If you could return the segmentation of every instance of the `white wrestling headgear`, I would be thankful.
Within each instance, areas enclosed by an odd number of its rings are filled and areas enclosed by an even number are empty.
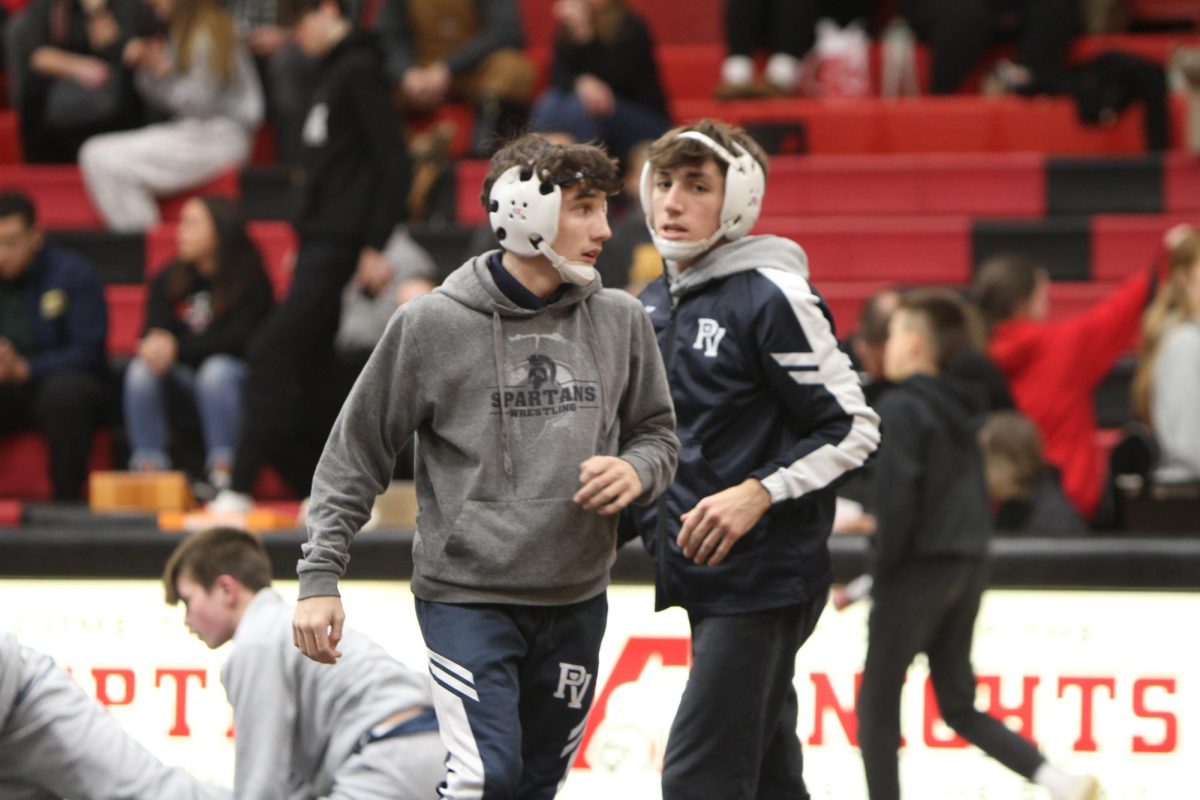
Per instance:
[[[765,175],[762,167],[752,154],[736,142],[732,143],[737,151],[736,156],[709,136],[698,131],[686,131],[678,136],[699,141],[726,163],[725,191],[718,229],[706,239],[694,242],[670,240],[659,235],[654,227],[651,194],[653,187],[654,167],[648,159],[644,166],[641,178],[641,199],[647,225],[655,245],[664,258],[673,261],[693,259],[703,254],[723,238],[731,241],[741,238],[750,232],[759,217],[765,192]]]
[[[528,257],[541,255],[550,261],[565,281],[578,285],[586,285],[594,279],[596,271],[592,265],[568,260],[552,249],[551,244],[557,235],[559,216],[562,200],[562,189],[556,182],[536,177],[531,166],[516,165],[508,169],[497,178],[491,189],[489,197],[489,221],[502,247],[517,255]]]

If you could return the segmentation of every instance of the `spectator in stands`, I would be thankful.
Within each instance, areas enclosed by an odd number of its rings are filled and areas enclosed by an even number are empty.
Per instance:
[[[465,0],[449,4],[441,0],[382,0],[376,28],[385,50],[387,71],[407,113],[427,112],[449,100],[472,103],[476,111],[473,149],[482,156],[501,139],[523,126],[536,81],[536,65],[523,53],[524,41],[517,0]]]
[[[151,0],[154,12],[167,29],[166,38],[138,38],[127,43],[123,61],[135,70],[136,85],[147,103],[170,119],[132,131],[99,135],[87,141],[80,152],[80,163],[88,193],[108,227],[117,231],[142,231],[156,224],[160,218],[156,198],[182,192],[244,163],[250,154],[253,133],[263,118],[262,90],[250,56],[238,38],[232,17],[212,0]]]
[[[339,644],[346,657],[329,667],[306,659],[294,645],[291,622],[293,610],[271,586],[272,570],[270,557],[258,537],[241,530],[219,526],[191,535],[175,548],[163,570],[166,603],[184,603],[186,627],[212,649],[234,643],[220,676],[233,710],[236,739],[234,797],[240,800],[270,800],[286,798],[338,798],[342,800],[423,800],[436,796],[446,752],[439,735],[427,674],[413,671],[391,657],[376,642],[349,628]]]
[[[160,470],[170,468],[168,421],[198,420],[206,451],[205,472],[209,486],[217,489],[229,487],[234,450],[242,416],[242,395],[246,369],[244,358],[250,339],[272,307],[272,286],[236,205],[226,198],[206,196],[189,199],[183,207],[177,233],[177,256],[153,281],[147,303],[144,332],[124,380],[125,423],[131,444],[131,470]]]
[[[1080,314],[1060,320],[1049,321],[1049,279],[1046,270],[1020,255],[997,255],[983,263],[977,270],[972,292],[989,329],[988,353],[1007,378],[1017,409],[1032,420],[1043,438],[1047,460],[1062,471],[1064,490],[1078,511],[1089,521],[1097,511],[1101,495],[1101,463],[1094,442],[1096,421],[1092,393],[1124,352],[1133,346],[1141,315],[1157,282],[1153,269],[1133,275],[1104,299]]]
[[[728,54],[722,63],[717,95],[722,98],[757,97],[793,94],[799,88],[803,75],[803,60],[816,42],[816,26],[819,18],[827,17],[844,26],[869,16],[873,0],[726,0],[724,22]],[[755,80],[755,54],[764,49],[769,55],[761,80]]]
[[[7,32],[11,96],[20,116],[20,133],[24,160],[32,163],[75,162],[79,148],[86,139],[95,134],[134,127],[141,122],[141,106],[130,73],[122,63],[122,54],[127,42],[145,26],[140,0],[35,0],[11,20]]]
[[[988,495],[992,504],[995,527],[1001,533],[1012,534],[1031,533],[1044,536],[1068,536],[1088,533],[1088,526],[1063,493],[1057,469],[1045,462],[1042,451],[1041,439],[1036,428],[1026,417],[1015,411],[1000,411],[990,414],[980,433]]]
[[[133,800],[228,800],[229,791],[203,784],[180,769],[164,765],[116,722],[109,712],[83,690],[73,677],[46,655],[22,645],[12,634],[0,631],[0,792],[5,798],[93,800],[118,797]]]
[[[93,430],[102,422],[105,408],[103,377],[106,366],[107,309],[102,282],[90,264],[76,254],[44,241],[31,201],[22,194],[0,193],[0,435],[28,429],[39,429],[48,440],[53,498],[57,501],[77,501],[82,499]]]
[[[304,127],[303,150],[304,183],[293,223],[301,239],[290,291],[268,320],[250,348],[244,424],[236,452],[231,487],[217,496],[212,507],[217,510],[247,510],[253,502],[249,494],[261,465],[271,460],[295,491],[306,495],[333,416],[307,414],[312,387],[321,383],[323,364],[330,363],[341,312],[342,291],[348,283],[370,294],[379,294],[394,276],[382,250],[401,218],[409,174],[397,118],[390,96],[375,35],[354,28],[338,0],[286,0],[282,14],[303,52],[320,61],[321,71]]]
[[[598,257],[596,267],[605,288],[625,288],[635,295],[662,273],[662,259],[652,241],[646,226],[640,198],[641,173],[649,152],[651,142],[643,141],[633,145],[622,164],[623,176],[622,192],[609,200],[609,220],[613,235]]]
[[[1143,318],[1141,347],[1132,389],[1134,412],[1155,431],[1160,455],[1154,478],[1158,483],[1200,482],[1200,408],[1196,405],[1200,395],[1200,230],[1181,225],[1167,233],[1170,275],[1159,289]]]
[[[969,339],[967,318],[957,297],[943,291],[929,290],[907,293],[890,319],[884,373],[896,386],[877,404],[884,436],[877,458],[876,511],[878,521],[871,574],[873,604],[868,625],[868,646],[857,707],[859,737],[870,800],[900,800],[899,764],[901,695],[909,665],[918,653],[926,653],[940,715],[953,730],[1013,771],[1048,790],[1053,800],[1096,800],[1098,787],[1094,778],[1067,774],[1049,763],[1033,743],[1008,728],[1002,721],[975,709],[976,679],[970,659],[974,626],[987,580],[987,552],[992,529],[977,435],[983,409],[979,396],[944,375]]]
[[[643,20],[619,0],[558,0],[552,8],[559,24],[555,35],[549,87],[535,104],[531,120],[532,129],[568,130],[578,141],[600,141],[622,162],[636,142],[655,139],[671,127],[665,97],[659,78],[651,33]]]
[[[901,0],[900,9],[918,36],[930,46],[933,58],[930,88],[933,94],[952,94],[960,90],[963,81],[993,44],[1005,36],[1016,37],[1015,58],[998,62],[989,80],[993,91],[1030,93],[1047,84],[1058,85],[1061,81],[1070,39],[1079,29],[1078,0]]]

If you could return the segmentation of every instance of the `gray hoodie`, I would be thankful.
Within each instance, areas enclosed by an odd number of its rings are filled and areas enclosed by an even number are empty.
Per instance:
[[[636,502],[647,505],[671,483],[677,455],[673,408],[653,330],[640,303],[624,292],[601,289],[598,279],[585,287],[571,286],[562,297],[537,311],[517,307],[494,283],[484,254],[465,263],[434,293],[416,298],[397,312],[349,396],[331,432],[315,476],[307,521],[309,537],[299,567],[301,597],[337,594],[337,580],[347,566],[350,541],[369,516],[374,497],[388,485],[397,453],[415,431],[417,438],[416,486],[419,505],[412,589],[420,599],[449,603],[492,602],[544,605],[576,603],[604,591],[615,555],[616,519],[585,510],[573,502],[582,462],[595,455],[617,455],[633,465],[645,489]]]
[[[236,734],[235,796],[242,800],[283,800],[294,797],[324,797],[332,788],[335,774],[350,756],[360,736],[370,728],[402,710],[432,706],[428,676],[403,666],[372,640],[347,628],[339,645],[343,655],[334,666],[319,664],[304,657],[293,645],[291,623],[294,610],[270,587],[258,591],[235,630],[233,651],[220,675],[233,710]]]

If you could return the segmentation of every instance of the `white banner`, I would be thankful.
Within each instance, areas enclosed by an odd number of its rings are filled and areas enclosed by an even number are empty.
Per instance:
[[[1180,797],[1193,794],[1200,749],[1186,725],[1200,717],[1196,684],[1200,663],[1194,656],[1190,621],[1200,617],[1200,595],[1194,593],[993,591],[986,595],[977,631],[974,659],[980,678],[979,702],[1034,739],[1052,760],[1071,770],[1098,774],[1110,800]],[[231,714],[218,675],[226,650],[210,651],[183,628],[182,609],[165,607],[156,581],[7,580],[0,584],[0,629],[14,632],[25,644],[52,655],[134,735],[159,756],[213,782],[229,785],[232,778]],[[687,617],[677,609],[654,615],[652,588],[621,586],[610,589],[610,613],[595,701],[580,757],[561,796],[565,800],[657,799],[658,774],[668,727],[688,673]],[[855,686],[865,654],[866,603],[839,613],[829,608],[798,658],[796,685],[800,700],[799,734],[805,747],[805,776],[814,799],[853,800],[866,797],[853,714]],[[950,800],[1041,799],[1045,794],[957,740],[939,719],[922,660],[911,670],[903,708],[902,784],[907,797]],[[349,582],[343,587],[348,623],[373,636],[404,662],[422,668],[425,656],[407,583]],[[285,597],[295,597],[294,581],[276,586]]]

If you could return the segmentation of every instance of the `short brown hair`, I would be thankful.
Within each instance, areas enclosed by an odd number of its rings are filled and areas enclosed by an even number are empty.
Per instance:
[[[1033,495],[1046,469],[1040,436],[1036,428],[1028,418],[1015,411],[999,411],[991,414],[979,434],[981,449],[990,481],[1000,500],[1015,499],[1029,500]]]
[[[490,194],[495,181],[506,171],[514,166],[526,166],[542,180],[547,180],[562,187],[569,186],[596,190],[608,196],[615,194],[623,187],[616,160],[599,147],[589,144],[553,144],[540,134],[528,133],[510,142],[493,155],[481,191],[480,202],[485,209],[489,208]]]
[[[681,166],[698,166],[711,159],[722,165],[725,161],[703,143],[692,138],[680,138],[683,133],[694,131],[705,135],[736,155],[735,143],[748,151],[761,167],[765,177],[768,169],[768,157],[760,145],[743,129],[719,120],[702,119],[693,124],[677,127],[664,134],[650,146],[648,158],[654,169],[674,169]]]
[[[970,342],[969,323],[963,300],[951,290],[935,288],[924,288],[907,291],[902,295],[896,310],[903,311],[916,318],[916,323],[932,349],[938,372],[945,373],[954,365]]]
[[[1040,276],[1045,274],[1045,270],[1032,260],[1020,254],[1000,254],[989,258],[981,264],[977,271],[972,289],[975,301],[983,316],[988,330],[1014,316],[1020,303],[1029,299],[1033,294]]]
[[[164,567],[163,576],[166,604],[173,605],[179,602],[178,583],[180,577],[186,575],[207,591],[211,589],[220,575],[229,575],[254,592],[271,585],[272,570],[269,555],[259,538],[243,530],[230,527],[214,527],[190,535],[175,548]]]

